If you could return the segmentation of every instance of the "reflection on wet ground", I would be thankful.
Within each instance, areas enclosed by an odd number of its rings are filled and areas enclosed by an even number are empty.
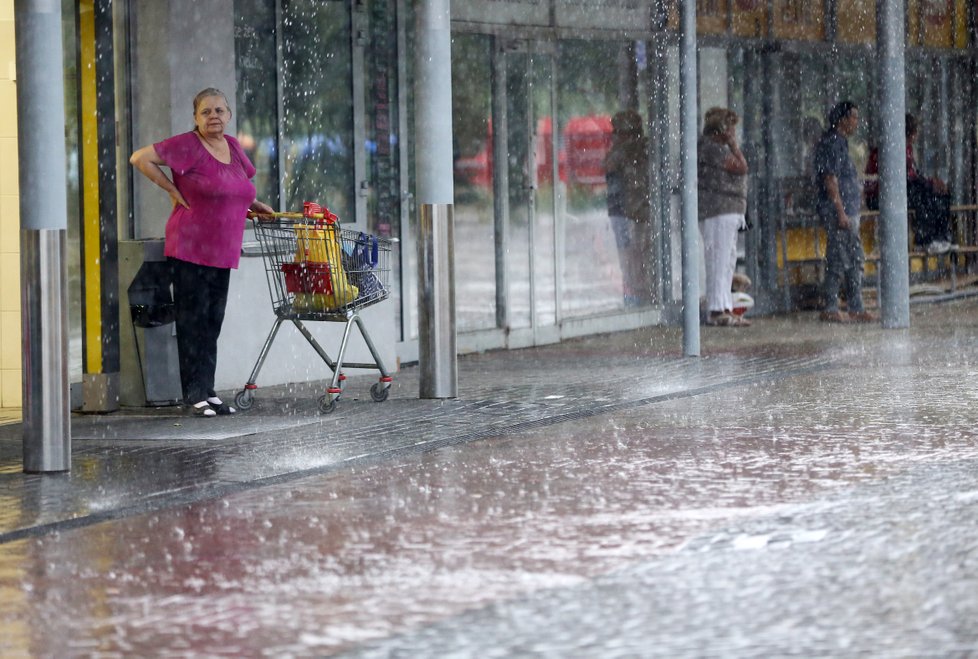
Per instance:
[[[361,657],[418,656],[477,656],[491,648],[491,656],[712,657],[855,656],[905,657],[912,656],[971,657],[978,651],[976,588],[978,584],[978,495],[974,478],[977,462],[924,464],[907,473],[810,503],[781,507],[775,512],[728,522],[721,531],[699,536],[676,552],[635,563],[583,583],[547,589],[493,603],[385,640],[364,644],[349,654]]]
[[[978,652],[978,450],[978,372],[975,368],[978,304],[963,303],[917,316],[912,331],[833,327],[794,341],[781,329],[733,335],[704,331],[710,354],[697,368],[714,366],[730,380],[720,387],[704,370],[677,370],[697,395],[665,396],[655,372],[643,379],[621,358],[631,381],[623,383],[603,372],[572,376],[588,357],[546,347],[523,355],[539,375],[512,383],[525,392],[563,374],[569,382],[497,408],[497,415],[526,421],[516,429],[433,450],[393,452],[383,459],[233,492],[212,500],[181,501],[173,492],[172,505],[75,529],[64,529],[0,544],[0,655],[79,656],[312,656],[342,652],[365,656],[597,656],[972,655]],[[550,395],[573,397],[582,376],[600,382],[590,391],[609,408],[593,414],[568,414],[563,422],[534,424],[525,407]],[[762,367],[774,353],[784,360],[786,377],[754,378],[727,365]],[[605,340],[610,351],[649,340],[617,334]],[[493,378],[492,354],[475,358]],[[458,406],[459,420],[474,418],[475,408]],[[207,482],[222,481],[221,462]],[[959,324],[940,316],[956,310]],[[254,447],[233,458],[241,465]],[[546,408],[557,415],[577,407]]]
[[[225,495],[255,486],[317,474],[405,452],[415,452],[634,408],[657,402],[761,382],[771,383],[832,366],[831,358],[787,352],[756,355],[723,354],[696,360],[683,360],[615,342],[629,341],[618,336],[563,347],[465,360],[460,399],[443,401],[396,398],[380,405],[356,399],[348,386],[340,413],[319,415],[311,385],[268,391],[253,411],[217,421],[188,418],[178,410],[130,410],[111,416],[73,416],[73,472],[62,477],[25,477],[20,473],[19,440],[5,440],[0,427],[0,484],[11,504],[0,510],[0,542],[45,530],[50,531]],[[418,383],[409,371],[398,375],[398,394]]]

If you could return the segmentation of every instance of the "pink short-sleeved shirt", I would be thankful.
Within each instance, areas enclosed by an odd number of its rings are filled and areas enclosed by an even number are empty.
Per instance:
[[[257,171],[235,138],[226,136],[232,158],[229,164],[222,163],[212,156],[202,143],[195,132],[186,132],[154,144],[157,153],[171,170],[174,184],[191,207],[175,206],[166,226],[165,255],[200,265],[223,268],[238,268],[246,214],[256,195],[256,189],[250,180]]]

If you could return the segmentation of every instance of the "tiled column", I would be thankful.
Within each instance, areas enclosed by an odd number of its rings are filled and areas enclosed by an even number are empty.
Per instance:
[[[20,317],[19,196],[18,181],[16,91],[15,84],[15,56],[13,0],[0,0],[0,408],[20,408],[22,402],[21,340]]]

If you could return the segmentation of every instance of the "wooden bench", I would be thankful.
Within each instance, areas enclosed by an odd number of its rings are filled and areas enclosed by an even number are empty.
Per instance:
[[[946,252],[932,253],[917,247],[913,242],[913,236],[909,235],[908,258],[911,272],[915,272],[914,264],[919,262],[921,277],[925,281],[931,279],[931,273],[938,275],[947,273],[950,279],[952,292],[957,291],[959,268],[963,267],[965,272],[971,272],[978,257],[978,242],[976,234],[978,227],[978,205],[959,205],[951,207],[952,227],[955,248]],[[878,243],[878,224],[875,228],[874,250],[866,255],[866,261],[878,268],[879,262]],[[877,220],[879,211],[865,211],[861,214],[862,218]]]
[[[926,281],[946,273],[950,277],[951,292],[957,291],[961,269],[968,274],[972,274],[978,261],[978,205],[959,205],[951,207],[954,239],[956,249],[937,254],[931,254],[916,247],[911,234],[908,246],[908,259],[911,273],[919,273],[919,278]],[[792,271],[800,277],[803,271],[811,269],[818,281],[824,273],[824,232],[814,214],[789,210],[782,219],[778,237],[779,247],[778,260],[779,268],[783,273],[783,285],[787,288],[792,286]],[[862,234],[868,250],[866,261],[878,274],[880,263],[878,225],[879,211],[862,211],[861,216],[867,229]],[[795,240],[810,241],[800,255],[796,245],[794,258],[789,252],[789,232]]]
[[[931,279],[931,273],[939,275],[946,273],[949,277],[951,285],[951,292],[957,292],[959,268],[963,265],[966,271],[970,271],[969,263],[975,261],[978,250],[978,246],[958,246],[954,249],[939,253],[932,253],[925,251],[915,250],[908,252],[908,258],[911,271],[914,271],[914,261],[920,263],[921,273],[921,278],[926,281]],[[865,260],[879,269],[880,256],[879,252],[874,250],[866,255]],[[930,267],[933,261],[934,267]]]

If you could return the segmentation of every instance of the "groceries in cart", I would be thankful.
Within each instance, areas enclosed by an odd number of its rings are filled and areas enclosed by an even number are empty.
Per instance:
[[[295,262],[281,265],[286,276],[286,284],[295,295],[293,304],[296,309],[310,311],[326,311],[348,305],[358,297],[359,289],[350,282],[343,265],[340,231],[337,224],[327,225],[296,225],[294,229],[296,236]]]
[[[390,242],[385,239],[341,227],[336,215],[312,202],[305,202],[303,213],[276,213],[274,221],[255,223],[255,231],[265,259],[269,285],[275,307],[290,307],[295,313],[338,313],[351,308],[360,308],[387,298],[389,294],[388,287]]]
[[[381,374],[380,380],[371,387],[371,398],[379,402],[387,398],[392,381],[359,315],[361,309],[389,297],[391,240],[340,227],[338,216],[314,202],[305,202],[302,212],[274,213],[271,221],[254,222],[255,234],[261,248],[272,305],[276,320],[245,388],[236,397],[237,406],[243,410],[251,408],[256,379],[281,323],[287,320],[293,323],[333,372],[331,383],[319,401],[319,409],[325,413],[334,410],[345,380],[341,367],[377,369]],[[303,321],[344,322],[346,326],[337,358],[333,360],[303,325]],[[369,363],[346,363],[344,359],[350,330],[354,324],[359,328],[374,361]]]

